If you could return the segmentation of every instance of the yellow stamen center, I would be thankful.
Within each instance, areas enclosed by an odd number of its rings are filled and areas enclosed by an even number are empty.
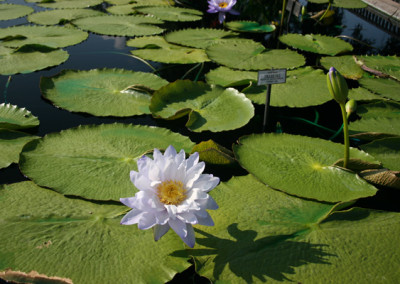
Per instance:
[[[221,2],[217,5],[221,8],[226,8],[228,5],[228,3],[226,2]]]
[[[167,180],[163,182],[157,187],[157,195],[159,198],[160,202],[161,202],[168,205],[178,205],[183,202],[186,198],[186,190],[183,185],[184,184],[180,181],[171,180]]]

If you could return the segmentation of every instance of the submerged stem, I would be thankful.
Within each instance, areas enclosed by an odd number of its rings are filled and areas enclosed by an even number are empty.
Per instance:
[[[349,149],[350,145],[349,140],[348,123],[346,110],[345,108],[345,104],[340,103],[341,113],[342,111],[343,125],[343,132],[344,140],[345,152],[343,166],[345,168],[347,168],[347,166],[349,159]]]

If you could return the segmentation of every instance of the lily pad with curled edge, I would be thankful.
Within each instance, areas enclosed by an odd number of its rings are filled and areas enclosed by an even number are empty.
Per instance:
[[[35,13],[28,16],[27,19],[30,22],[41,25],[50,25],[65,24],[73,20],[81,18],[93,16],[104,15],[104,13],[102,12],[89,9],[77,8],[79,9],[63,9],[47,10]]]
[[[34,10],[34,9],[25,5],[7,4],[0,4],[0,21],[4,20],[8,20],[15,19],[21,17],[23,17],[35,11]]]
[[[253,21],[232,21],[225,23],[225,27],[229,28],[228,29],[240,32],[259,33],[269,33],[275,31],[276,28],[275,25],[261,25],[257,22]]]
[[[68,59],[69,55],[66,51],[59,49],[51,48],[46,46],[40,45],[26,45],[16,49],[14,49],[0,46],[0,75],[11,75],[19,73],[30,73],[39,70],[47,68],[52,66],[56,66],[64,62]]]
[[[84,8],[91,7],[99,5],[104,1],[102,0],[53,0],[49,1],[42,1],[36,5],[43,7],[54,9],[61,9]]]
[[[255,70],[287,68],[288,69],[296,68],[305,64],[305,58],[296,52],[290,50],[276,49],[267,49],[260,43],[250,40],[243,39],[235,41],[231,40],[224,42],[213,44],[206,49],[206,53],[211,60],[231,68],[245,70]]]
[[[388,56],[375,55],[371,56],[357,56],[359,63],[364,65],[371,69],[376,70],[392,77],[398,80],[400,80],[400,57],[396,56]]]
[[[372,93],[366,89],[361,87],[357,87],[359,88],[354,88],[349,90],[348,97],[349,99],[353,99],[357,101],[369,101],[384,100],[386,99],[382,96]]]
[[[184,64],[200,63],[203,62],[210,61],[203,49],[192,48],[184,47],[177,45],[169,43],[161,36],[153,36],[149,37],[143,37],[139,38],[131,39],[126,42],[127,46],[136,47],[140,49],[132,50],[130,51],[132,54],[143,59],[148,60],[165,63]]]
[[[395,138],[389,138],[377,140],[367,144],[361,145],[360,148],[366,152],[372,155],[378,159],[383,163],[383,166],[391,170],[400,171],[400,137]]]
[[[159,34],[163,32],[163,29],[154,24],[161,24],[164,22],[155,18],[140,16],[116,15],[104,15],[102,16],[97,16],[78,19],[73,21],[73,24],[77,25],[81,29],[100,34],[108,35],[123,36],[139,36]]]
[[[141,7],[135,8],[136,11],[143,14],[152,15],[159,19],[166,21],[179,22],[184,22],[197,21],[202,19],[203,14],[201,11],[193,9],[184,8],[168,6],[164,5],[165,6],[161,6]]]
[[[0,129],[0,169],[8,167],[11,163],[18,163],[19,159],[19,155],[24,145],[28,142],[39,137],[24,133],[6,129]]]
[[[87,39],[88,33],[75,28],[69,28],[58,26],[14,26],[0,30],[0,40],[2,40],[2,45],[9,47],[20,47],[29,44],[38,44],[48,46],[53,48],[57,48],[69,46],[77,44]]]
[[[283,43],[294,48],[314,53],[326,55],[331,55],[331,56],[352,51],[353,47],[345,41],[338,38],[328,36],[320,35],[309,34],[305,35],[297,34],[287,34],[279,37],[279,40]]]
[[[282,134],[264,134],[247,136],[241,138],[238,145],[234,145],[233,149],[238,162],[250,173],[266,184],[272,187],[296,196],[329,202],[351,201],[356,199],[375,195],[377,189],[366,182],[355,174],[331,165],[344,156],[344,145],[320,139],[296,135]],[[351,147],[350,157],[373,162],[377,162],[373,157],[364,152]]]
[[[197,152],[199,153],[199,159],[206,162],[207,164],[224,166],[236,164],[236,160],[233,156],[233,152],[222,146],[210,139],[210,140],[201,142],[193,147],[192,153]]]
[[[0,128],[5,129],[17,129],[30,128],[35,127],[39,125],[39,121],[37,117],[33,115],[30,111],[24,108],[20,108],[15,105],[2,103],[0,106]]]
[[[358,81],[361,86],[369,90],[382,96],[390,99],[395,100],[400,102],[400,83],[396,81],[391,79],[377,78],[369,78],[366,77],[362,78]]]
[[[167,84],[167,81],[153,74],[120,69],[94,69],[89,71],[69,70],[64,70],[58,75],[51,77],[41,77],[40,86],[44,98],[51,100],[56,106],[75,112],[84,112],[99,116],[128,116],[146,114],[150,114],[149,107],[152,92]]]
[[[247,124],[254,115],[254,108],[250,100],[246,98],[244,94],[240,93],[235,89],[231,88],[226,89],[219,86],[210,85],[200,82],[194,82],[187,80],[178,80],[161,88],[153,94],[150,106],[150,110],[154,116],[166,119],[176,119],[188,115],[189,117],[186,127],[195,132],[207,131],[217,132],[231,130],[239,128]]]
[[[206,80],[208,84],[213,84],[220,85],[224,87],[240,86],[249,84],[257,81],[257,72],[249,71],[244,71],[236,70],[222,66],[208,72],[205,76]]]
[[[353,208],[347,211],[336,211],[340,208],[332,204],[323,203],[297,198],[269,188],[250,175],[233,178],[221,184],[210,193],[219,205],[219,209],[209,213],[217,226],[196,228],[196,247],[186,250],[194,259],[198,273],[216,283],[313,283],[317,282],[328,283],[332,281],[348,284],[358,282],[379,282],[379,279],[385,279],[388,283],[396,282],[400,275],[398,268],[400,264],[400,250],[392,244],[400,242],[400,213],[379,211],[357,208]],[[180,250],[171,255],[177,255],[184,252]],[[353,268],[355,260],[357,269]]]
[[[339,71],[344,77],[349,79],[356,80],[360,79],[363,76],[364,72],[358,64],[356,63],[354,58],[350,55],[345,55],[343,56],[325,57],[321,58],[321,65],[327,70],[331,69],[329,68],[331,67],[335,67],[335,69]]]
[[[198,48],[205,48],[211,45],[231,38],[237,36],[237,33],[226,31],[221,29],[201,28],[201,29],[197,28],[195,29],[191,29],[179,30],[170,32],[164,36],[165,40],[168,42],[176,44]]]
[[[68,198],[51,190],[42,188],[31,182],[21,182],[8,185],[0,185],[0,195],[2,230],[0,237],[0,277],[5,277],[12,272],[19,274],[23,280],[24,274],[34,270],[44,277],[51,278],[34,283],[67,283],[84,284],[113,283],[116,279],[121,283],[165,283],[172,279],[176,273],[183,271],[189,267],[188,257],[182,253],[180,258],[171,256],[173,252],[183,248],[183,243],[177,235],[170,232],[157,242],[154,241],[151,230],[139,230],[136,225],[128,226],[120,225],[120,221],[129,208],[115,203],[93,203],[82,199]],[[64,281],[56,282],[55,276]]]
[[[91,125],[81,126],[56,133],[49,134],[40,139],[28,143],[24,148],[20,157],[20,170],[39,185],[49,187],[63,194],[79,196],[90,199],[105,200],[117,200],[121,197],[133,196],[135,190],[129,178],[130,170],[137,170],[136,161],[143,155],[155,148],[165,149],[172,144],[177,150],[183,149],[189,154],[194,144],[189,138],[162,128],[121,124],[116,124]]]

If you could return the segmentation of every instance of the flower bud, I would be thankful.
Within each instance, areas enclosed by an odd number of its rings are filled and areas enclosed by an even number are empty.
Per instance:
[[[352,113],[356,111],[357,107],[357,104],[355,100],[353,99],[350,100],[346,103],[345,108],[347,115],[348,118]]]
[[[333,98],[340,104],[345,104],[347,99],[348,93],[348,87],[346,81],[342,75],[333,67],[331,67],[327,75],[327,83],[329,91]]]
[[[302,6],[301,13],[302,17],[303,17],[307,14],[307,10],[306,6]]]

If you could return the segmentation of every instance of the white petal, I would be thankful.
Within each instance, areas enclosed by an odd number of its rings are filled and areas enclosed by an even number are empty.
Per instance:
[[[127,206],[131,208],[134,208],[134,203],[136,199],[135,197],[130,197],[128,198],[120,198],[120,202]]]
[[[192,154],[191,154],[187,160],[186,161],[186,166],[187,170],[188,170],[198,163],[199,159],[199,154],[200,153],[196,152]]]
[[[183,238],[183,240],[189,247],[193,248],[195,244],[195,233],[193,228],[191,224],[186,224],[187,228],[187,234],[186,238]]]
[[[172,220],[171,218],[168,222],[168,223],[170,226],[181,238],[182,239],[186,238],[187,234],[187,230],[186,223],[178,219]]]
[[[169,145],[165,152],[164,153],[164,157],[171,157],[176,158],[174,157],[178,154],[177,153],[175,149],[172,145]]]
[[[221,180],[217,177],[212,176],[214,175],[208,174],[203,174],[193,183],[192,187],[195,187],[207,192],[211,190],[217,186],[220,181]]]
[[[164,235],[167,233],[170,227],[168,224],[164,224],[166,225],[156,225],[154,228],[153,234],[154,236],[154,240],[157,241]]]
[[[185,162],[186,155],[184,150],[182,149],[175,157],[175,159],[174,159],[177,165],[179,165],[183,164],[184,160]]]
[[[198,224],[201,225],[210,226],[214,226],[214,223],[210,215],[205,211],[203,212],[206,212],[206,216],[205,217],[201,216],[202,217],[198,216],[197,218],[198,220]]]
[[[191,188],[196,180],[199,178],[204,170],[205,166],[204,162],[200,162],[191,168],[187,171],[185,180],[185,184],[187,188]]]
[[[182,212],[184,213],[177,214],[177,218],[186,223],[195,224],[197,224],[198,223],[197,218],[194,213],[190,212]]]
[[[154,163],[152,163],[149,167],[148,178],[152,181],[157,181],[161,180],[162,173],[161,169],[158,164]]]
[[[169,216],[166,210],[164,210],[156,212],[155,216],[157,224],[159,224],[163,225],[169,220]]]
[[[146,176],[139,174],[137,176],[136,174],[133,183],[135,187],[141,191],[149,191],[154,192],[154,190],[152,186],[151,187],[151,182]],[[132,181],[132,178],[131,179]]]
[[[165,207],[168,213],[170,219],[175,219],[176,217],[177,211],[177,207],[174,205],[165,205]]]
[[[120,223],[123,225],[130,225],[138,223],[143,214],[143,212],[139,210],[135,209],[133,209],[125,215],[122,219]]]
[[[196,201],[200,207],[204,210],[206,209],[215,210],[219,208],[219,207],[215,201],[212,197],[208,195],[208,198],[204,199],[196,200]]]
[[[138,158],[137,164],[138,168],[138,172],[143,173],[141,174],[147,175],[148,170],[148,166],[154,161],[148,157],[144,155],[139,159]]]
[[[139,229],[144,230],[148,229],[156,225],[156,221],[154,215],[150,213],[144,213],[143,215],[142,213],[140,220],[139,218],[138,227]]]

